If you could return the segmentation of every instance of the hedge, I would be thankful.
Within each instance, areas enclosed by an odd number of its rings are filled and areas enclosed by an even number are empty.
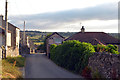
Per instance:
[[[52,60],[57,64],[60,66],[65,68],[71,71],[76,72],[81,74],[82,70],[88,65],[88,59],[95,51],[94,46],[89,43],[82,42],[82,43],[78,41],[74,40],[69,41],[71,40],[63,42],[63,44],[59,45],[58,46],[54,44],[52,46],[51,44],[50,50],[50,54],[51,58],[50,56],[51,60]]]

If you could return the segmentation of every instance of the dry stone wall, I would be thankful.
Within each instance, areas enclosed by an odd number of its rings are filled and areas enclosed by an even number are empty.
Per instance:
[[[100,74],[102,76],[105,78],[118,78],[120,75],[120,55],[112,54],[106,52],[100,53],[96,53],[98,52],[94,53],[94,55],[89,58],[89,62],[88,66],[91,67],[92,71],[96,71],[97,70]]]

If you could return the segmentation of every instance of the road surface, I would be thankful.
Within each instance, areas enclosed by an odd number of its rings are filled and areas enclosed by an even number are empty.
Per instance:
[[[74,74],[58,66],[45,56],[45,54],[31,54],[26,56],[25,71],[25,78],[81,78],[81,76]]]

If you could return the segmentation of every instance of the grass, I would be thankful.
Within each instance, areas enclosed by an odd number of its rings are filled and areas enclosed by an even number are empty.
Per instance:
[[[2,60],[2,78],[22,78],[22,74],[17,67],[13,66],[13,64],[11,64],[5,60]]]
[[[45,42],[34,42],[35,45],[40,45],[44,43]]]
[[[6,61],[10,63],[15,64],[16,62],[16,65],[14,66],[19,67],[24,67],[25,59],[25,58],[21,56],[16,56],[18,57],[7,57]]]
[[[24,67],[25,58],[24,58],[20,56],[16,57],[8,57],[7,59],[3,59],[2,62],[2,78],[22,78],[22,73],[19,69],[19,67]]]

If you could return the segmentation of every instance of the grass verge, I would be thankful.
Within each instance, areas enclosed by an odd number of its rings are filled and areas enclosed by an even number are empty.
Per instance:
[[[16,57],[8,57],[7,59],[3,59],[2,62],[2,78],[23,78],[22,73],[19,69],[19,67],[24,67],[25,59],[24,57],[20,56]]]
[[[25,59],[25,58],[19,55],[20,56],[14,57],[7,57],[6,61],[10,63],[15,65],[17,67],[24,67]]]

